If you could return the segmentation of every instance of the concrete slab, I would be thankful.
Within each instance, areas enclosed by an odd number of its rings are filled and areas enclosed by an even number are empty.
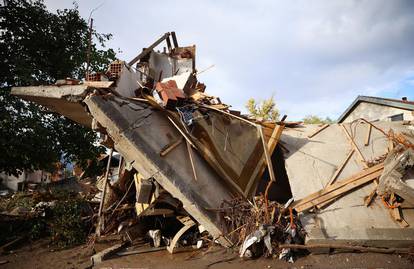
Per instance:
[[[307,243],[331,243],[340,241],[373,246],[396,246],[400,247],[412,245],[414,241],[414,229],[410,227],[402,229],[398,224],[393,221],[388,212],[380,201],[375,201],[368,209],[364,204],[364,199],[373,189],[373,185],[368,184],[341,197],[333,203],[322,209],[316,214],[310,213],[302,214],[301,219],[308,233]],[[282,141],[289,151],[286,155],[286,167],[293,196],[296,201],[312,193],[323,189],[338,167],[346,157],[352,147],[341,127],[337,124],[333,124],[309,140],[307,136],[320,127],[316,125],[306,125],[302,128],[288,129],[282,134]],[[367,124],[346,124],[347,129],[355,140],[358,147],[366,160],[371,160],[384,154],[387,149],[388,141],[379,131],[372,129],[370,142],[369,146],[364,145],[366,136]],[[344,179],[362,170],[363,166],[359,160],[358,154],[354,153],[343,170],[339,175],[337,181]],[[378,122],[374,124],[387,131],[391,128],[397,132],[405,129],[400,123],[390,122]],[[404,219],[409,223],[414,224],[414,213],[412,208],[403,210]]]
[[[161,157],[159,152],[168,144],[179,139],[181,135],[161,112],[142,102],[123,102],[119,97],[105,97],[96,95],[87,97],[84,101],[93,117],[104,127],[114,142],[115,149],[145,178],[153,177],[157,182],[173,196],[182,202],[185,210],[210,232],[212,236],[218,239],[222,245],[227,246],[231,244],[223,235],[227,233],[223,220],[214,209],[219,208],[223,200],[230,200],[232,195],[222,179],[205,161],[197,152],[193,151],[193,162],[199,176],[195,181],[186,145],[182,143],[166,156]]]
[[[47,86],[19,87],[13,87],[11,93],[25,100],[31,101],[41,105],[53,111],[63,115],[76,122],[91,128],[92,119],[85,109],[81,102],[85,96],[93,90],[90,86],[83,84],[80,85]]]

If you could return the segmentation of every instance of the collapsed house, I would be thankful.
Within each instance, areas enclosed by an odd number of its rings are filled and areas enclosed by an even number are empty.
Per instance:
[[[173,31],[164,35],[130,62],[116,61],[110,65],[107,72],[102,74],[89,74],[85,81],[80,83],[69,80],[58,81],[58,85],[13,88],[11,93],[24,99],[35,102],[103,134],[103,144],[122,154],[122,169],[126,175],[133,167],[137,172],[133,177],[137,192],[138,214],[158,214],[151,205],[154,201],[154,189],[161,188],[179,202],[190,217],[182,221],[183,227],[172,240],[169,247],[171,252],[180,236],[197,223],[210,234],[215,241],[226,247],[236,244],[237,239],[229,235],[248,223],[236,222],[223,208],[223,204],[232,209],[241,207],[231,201],[239,201],[247,211],[251,204],[261,204],[265,218],[257,218],[266,222],[272,219],[272,224],[249,222],[253,225],[268,224],[255,230],[244,230],[242,257],[253,243],[264,241],[271,255],[272,248],[268,243],[281,217],[291,220],[283,223],[282,232],[287,228],[292,236],[286,243],[294,243],[296,217],[292,212],[297,211],[307,234],[306,244],[344,242],[367,246],[385,247],[392,245],[404,247],[414,244],[414,229],[405,227],[414,220],[413,211],[401,203],[401,199],[410,199],[408,194],[397,189],[411,188],[409,180],[399,178],[393,186],[378,180],[386,166],[383,162],[391,143],[397,148],[414,149],[412,141],[387,134],[392,129],[398,135],[409,130],[400,123],[378,124],[378,130],[372,130],[372,123],[365,123],[324,126],[304,126],[298,123],[278,122],[267,122],[248,118],[231,109],[218,98],[205,93],[206,86],[197,80],[197,70],[195,64],[196,46],[180,47]],[[163,42],[167,45],[163,52],[158,52],[153,49]],[[268,198],[287,203],[283,206],[268,203]],[[262,202],[254,203],[255,195],[262,195]],[[377,185],[381,195],[380,202],[374,197],[377,192]],[[368,206],[364,206],[364,196],[368,196]],[[107,225],[104,218],[97,228]],[[123,189],[125,193],[130,189],[125,182]],[[369,136],[364,133],[361,128],[368,128]],[[409,162],[403,167],[411,167],[413,162]],[[228,226],[229,218],[234,226]],[[119,180],[125,177],[120,172]],[[274,215],[277,210],[279,218]]]
[[[364,120],[359,120],[352,123],[325,125],[321,127],[309,125],[299,129],[292,129],[286,130],[282,137],[288,151],[286,155],[286,167],[294,199],[293,207],[302,215],[301,220],[307,232],[307,244],[320,244],[347,243],[380,247],[405,247],[413,245],[414,231],[409,224],[414,222],[414,213],[408,195],[401,195],[405,200],[401,204],[401,198],[396,198],[397,191],[390,189],[386,191],[379,192],[381,185],[386,184],[381,176],[384,170],[392,168],[383,161],[389,152],[399,155],[400,147],[394,149],[397,145],[401,145],[390,130],[400,134],[405,133],[404,142],[409,149],[413,144],[412,134],[408,128],[400,122],[376,122],[374,126]],[[414,181],[408,169],[404,179],[406,190],[414,188]],[[379,196],[375,199],[378,192]],[[385,135],[382,130],[386,131]]]

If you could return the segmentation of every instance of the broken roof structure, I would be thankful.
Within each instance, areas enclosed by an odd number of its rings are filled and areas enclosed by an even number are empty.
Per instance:
[[[390,145],[402,144],[406,148],[414,148],[413,144],[398,136],[386,135],[393,130],[401,134],[408,130],[400,123],[380,123],[371,134],[372,123],[361,121],[351,124],[336,124],[319,127],[314,125],[300,126],[296,123],[281,135],[288,122],[262,122],[244,117],[230,110],[228,105],[221,103],[220,99],[205,93],[206,86],[198,81],[195,63],[195,46],[179,47],[174,32],[165,34],[128,63],[121,61],[114,61],[105,74],[90,74],[85,82],[77,85],[57,85],[30,87],[16,87],[11,90],[13,94],[42,105],[79,123],[92,128],[109,137],[110,145],[123,156],[128,164],[133,167],[145,178],[152,178],[171,195],[181,201],[185,210],[217,240],[226,247],[233,244],[223,215],[218,210],[224,203],[240,197],[245,201],[252,199],[265,172],[277,188],[281,178],[277,179],[271,159],[277,145],[281,146],[277,154],[285,154],[286,172],[283,161],[279,164],[283,170],[279,175],[288,178],[295,202],[290,206],[298,212],[308,234],[307,243],[331,243],[335,240],[348,243],[376,246],[398,245],[407,246],[414,243],[414,229],[400,227],[414,221],[413,210],[402,210],[399,198],[386,196],[386,204],[402,213],[397,221],[389,218],[389,208],[384,208],[382,202],[371,203],[377,190],[376,183],[384,168],[383,161]],[[164,41],[167,45],[163,52],[158,52],[153,49]],[[292,211],[290,209],[290,229],[294,226]],[[370,197],[368,207],[363,202],[364,195]],[[290,203],[279,211],[283,213]],[[265,194],[267,218],[267,198]]]

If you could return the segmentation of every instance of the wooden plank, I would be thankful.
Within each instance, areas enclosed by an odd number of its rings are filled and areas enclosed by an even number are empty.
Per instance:
[[[344,194],[346,193],[341,193],[343,194],[340,194],[336,196],[335,196],[328,200],[319,204],[318,206],[317,204],[317,208],[322,208],[331,203],[335,200],[339,198]],[[376,193],[375,190],[376,192],[376,186],[374,189],[374,194],[371,193],[370,196],[373,195],[372,198],[371,197],[367,197],[367,201],[369,199],[373,199],[374,198]],[[374,184],[377,179],[378,181],[378,178],[375,178],[373,182]],[[364,202],[368,202],[366,201],[364,200]]]
[[[405,228],[410,226],[402,217],[399,206],[394,208],[388,208],[390,215],[395,222],[399,225],[400,225],[401,228]]]
[[[101,235],[101,231],[104,231],[104,223],[105,225],[103,210],[107,188],[108,179],[111,163],[113,152],[113,148],[110,148],[110,151],[108,155],[108,160],[105,174],[104,179],[104,183],[102,193],[102,195],[99,207],[98,216],[98,226],[96,230],[96,233],[98,237]]]
[[[269,172],[270,178],[273,182],[276,182],[276,178],[274,174],[273,166],[269,152],[267,143],[266,142],[264,138],[262,126],[261,125],[257,125],[261,138],[263,146],[264,153],[265,157]]]
[[[330,180],[326,185],[325,188],[332,185],[344,168],[348,162],[350,158],[353,154],[355,150],[353,149],[352,149],[340,166],[337,169],[333,175]],[[330,200],[326,202],[319,205],[318,208],[320,208],[324,207],[332,202],[332,200]]]
[[[147,48],[143,50],[143,51],[127,64],[130,66],[131,66],[141,59],[141,58],[145,56],[149,53],[158,45],[163,41],[169,37],[170,33],[166,33],[151,45]]]
[[[189,141],[186,141],[187,149],[190,161],[190,162],[192,169],[194,177],[194,178],[197,182],[197,175],[193,159],[192,153],[192,149],[190,143],[187,142]]]
[[[374,199],[376,195],[377,186],[375,186],[371,192],[364,200],[364,205],[368,207],[372,202]]]
[[[114,83],[113,81],[85,81],[83,84],[89,87],[94,88],[107,88],[111,87]]]
[[[171,32],[172,39],[174,46],[174,48],[178,48],[179,47],[175,32],[173,32],[175,31]]]
[[[195,148],[196,148],[196,147],[191,140],[183,130],[181,130],[181,129],[170,116],[167,116],[167,117],[174,126],[180,133],[185,139],[187,142],[188,143]],[[171,114],[169,115],[173,116],[175,115]]]
[[[282,125],[278,125],[274,128],[270,138],[269,137],[268,146],[268,150],[270,154],[272,154],[276,147],[280,139],[280,138],[285,126],[284,124],[280,124]]]
[[[372,128],[372,125],[370,124],[368,124],[368,128],[366,137],[365,142],[365,146],[368,146],[369,145]]]
[[[325,129],[331,125],[329,124],[324,124],[324,125],[311,134],[307,136],[309,137],[307,138],[311,138],[313,137]]]
[[[343,130],[351,144],[354,149],[358,154],[359,155],[361,164],[366,168],[368,168],[368,166],[365,159],[360,150],[346,128],[343,124],[340,124]]]
[[[164,157],[165,156],[179,145],[180,145],[183,140],[183,139],[181,136],[179,139],[174,142],[167,145],[160,151],[160,156]]]
[[[344,180],[333,184],[324,189],[321,190],[309,195],[303,199],[299,200],[294,203],[293,207],[309,202],[327,193],[331,192],[348,184],[354,181],[359,179],[376,172],[383,169],[384,165],[381,163],[360,172],[359,172]]]
[[[314,207],[315,206],[333,199],[347,192],[356,188],[373,180],[378,177],[382,175],[382,168],[381,170],[365,176],[354,181],[335,190],[327,193],[324,193],[320,196],[308,202],[294,207],[298,213],[299,212],[300,212],[308,210]]]
[[[355,151],[353,148],[346,157],[344,161],[342,162],[333,175],[329,181],[326,185],[325,188],[331,185],[332,185],[344,168]]]
[[[281,125],[276,125],[273,129],[272,133],[269,139],[267,144],[268,146],[268,152],[271,157],[277,145],[280,140],[281,135],[285,127],[284,121],[279,124]],[[266,166],[266,162],[262,159],[259,164],[261,167],[256,177],[257,178],[261,178],[265,170]],[[250,181],[247,189],[250,190],[250,193],[246,193],[246,197],[252,194],[251,192],[256,190],[256,187],[251,188],[251,184],[254,181]],[[257,180],[253,180],[256,181],[257,183]]]

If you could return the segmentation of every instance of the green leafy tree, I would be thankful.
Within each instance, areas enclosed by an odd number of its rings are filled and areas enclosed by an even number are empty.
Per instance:
[[[309,115],[302,119],[305,124],[331,124],[336,122],[328,117],[327,117],[324,119],[315,115]]]
[[[250,115],[255,118],[258,119],[277,121],[279,118],[279,111],[276,107],[276,105],[273,97],[272,95],[269,99],[261,100],[262,101],[257,101],[253,98],[251,98],[247,101],[246,106]]]
[[[59,10],[56,14],[48,11],[41,0],[32,1],[28,0],[7,0],[7,6],[0,9],[0,28],[5,32],[0,37],[0,100],[0,165],[0,171],[15,175],[25,170],[45,169],[49,171],[53,169],[53,163],[60,160],[63,154],[66,160],[80,163],[85,168],[87,159],[93,158],[103,151],[103,148],[95,145],[96,135],[92,130],[79,125],[36,104],[24,101],[10,95],[11,86],[22,86],[46,84],[53,84],[56,80],[68,77],[81,79],[84,75],[86,70],[86,55],[88,46],[89,34],[88,24],[80,15],[76,5],[71,9]],[[93,71],[102,71],[115,57],[114,50],[105,48],[105,42],[111,38],[111,34],[100,34],[93,31],[93,38],[98,44],[92,43],[90,66]]]

